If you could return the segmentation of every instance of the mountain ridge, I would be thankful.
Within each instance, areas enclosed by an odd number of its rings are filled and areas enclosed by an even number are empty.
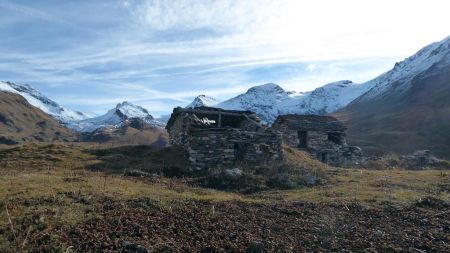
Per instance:
[[[382,74],[369,82],[376,83],[374,87],[345,107],[332,114],[344,121],[348,127],[348,138],[351,142],[364,148],[368,154],[380,154],[388,152],[399,153],[410,153],[420,149],[428,149],[441,157],[450,157],[450,49],[450,36],[441,41],[433,43],[420,50],[414,55],[396,64],[394,68]]]
[[[67,126],[77,132],[92,132],[100,128],[119,128],[127,124],[131,121],[141,120],[143,124],[147,124],[149,128],[150,127],[157,127],[161,128],[164,127],[164,123],[154,119],[154,117],[149,113],[147,109],[127,101],[117,104],[115,108],[109,110],[106,114],[95,117],[73,122]]]
[[[65,141],[73,141],[76,139],[74,134],[64,127],[55,119],[40,109],[32,105],[22,96],[15,92],[0,90],[0,144],[6,144],[8,145],[26,142],[42,142]]]
[[[69,122],[86,119],[88,116],[81,112],[71,110],[64,107],[55,102],[27,84],[17,84],[12,82],[6,81],[0,81],[0,91],[7,91],[18,94],[25,99],[32,105],[40,109],[44,112],[48,114],[63,124],[68,124]]]
[[[354,83],[349,80],[342,80],[326,84],[309,92],[301,92],[287,91],[277,84],[273,83],[268,83],[251,87],[246,92],[224,101],[217,103],[202,103],[203,95],[196,97],[192,103],[187,107],[206,106],[216,107],[224,109],[243,110],[248,110],[253,111],[258,114],[265,123],[271,124],[279,115],[286,114],[315,114],[324,115],[335,111],[346,105],[365,92],[372,88],[368,85]]]

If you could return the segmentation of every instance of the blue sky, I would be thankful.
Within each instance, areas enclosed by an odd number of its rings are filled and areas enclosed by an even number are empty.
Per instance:
[[[244,92],[251,86],[272,82],[278,83],[287,90],[306,91],[333,81],[348,79],[357,82],[364,82],[390,69],[395,63],[414,53],[427,44],[450,36],[449,4],[444,0],[412,1],[391,1],[323,0],[311,1],[289,0],[156,0],[152,1],[136,0],[83,1],[55,0],[0,0],[0,79],[30,84],[64,106],[78,110],[100,114],[125,99],[143,106],[155,115],[167,114],[174,106],[188,104],[196,95],[204,94],[223,100]]]

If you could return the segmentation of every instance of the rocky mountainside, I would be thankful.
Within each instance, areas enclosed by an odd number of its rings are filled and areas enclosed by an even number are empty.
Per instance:
[[[80,112],[74,111],[63,107],[54,101],[48,98],[44,95],[30,86],[26,84],[17,84],[10,82],[4,82],[0,81],[0,91],[6,91],[18,94],[28,101],[28,103],[40,109],[44,112],[50,115],[63,124],[67,124],[74,121],[81,120],[88,118],[88,116]]]
[[[67,126],[77,132],[92,132],[98,129],[103,128],[119,128],[123,126],[132,125],[141,125],[140,128],[155,127],[164,127],[164,124],[154,119],[154,117],[144,108],[125,101],[125,102],[120,103],[114,108],[110,110],[105,114],[100,116],[79,121],[73,122]]]
[[[450,37],[440,42],[434,43],[422,49],[412,56],[396,64],[393,69],[368,82],[369,86],[373,86],[370,90],[339,111],[333,114],[346,123],[349,128],[348,133],[349,141],[364,148],[367,153],[382,153],[386,152],[411,153],[420,149],[429,149],[434,153],[440,156],[450,158],[450,152]]]
[[[75,140],[75,136],[70,131],[64,127],[56,120],[38,108],[32,105],[22,96],[16,92],[0,91],[0,144],[15,144],[23,142],[42,142],[65,141]]]
[[[270,124],[276,119],[278,115],[287,114],[317,114],[321,115],[333,112],[343,107],[359,96],[366,92],[370,89],[372,84],[357,84],[348,80],[344,80],[327,84],[310,92],[294,92],[285,90],[277,84],[270,83],[252,87],[247,92],[225,101],[217,103],[215,99],[209,98],[203,95],[196,98],[188,107],[209,106],[226,109],[243,110],[248,110],[256,112],[264,122]]]

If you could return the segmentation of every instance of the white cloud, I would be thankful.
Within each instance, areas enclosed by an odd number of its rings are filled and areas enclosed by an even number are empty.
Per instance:
[[[316,64],[308,64],[307,67],[308,71],[312,72],[317,68]]]
[[[116,5],[130,12],[122,11],[123,19],[128,21],[108,31],[107,36],[98,36],[83,44],[75,40],[54,50],[11,50],[6,47],[0,48],[1,70],[10,70],[16,74],[19,80],[44,83],[57,87],[79,83],[81,87],[105,87],[104,94],[93,94],[99,98],[90,102],[75,96],[64,98],[67,103],[100,105],[115,103],[121,100],[152,101],[161,109],[165,103],[167,108],[185,102],[200,93],[225,99],[260,82],[280,81],[282,86],[294,90],[310,90],[326,82],[341,79],[364,81],[387,69],[387,61],[376,65],[367,59],[382,59],[399,60],[412,54],[427,44],[450,35],[448,11],[450,4],[447,0],[410,1],[398,0],[363,1],[359,0],[318,0],[312,1],[290,0],[169,0],[154,0],[150,1],[126,0]],[[69,24],[65,18],[57,15],[59,11],[45,12],[37,9],[0,0],[0,6],[18,13],[17,19],[11,18],[4,24],[11,26],[23,14],[63,26],[78,27],[80,22],[71,19]],[[303,64],[303,72],[293,72],[268,80],[248,75],[246,71],[257,68],[284,64]],[[334,65],[329,62],[359,62],[364,70],[359,69],[352,65]],[[55,38],[33,38],[32,46]],[[85,28],[102,30],[104,19],[99,27],[92,25]],[[13,42],[2,41],[2,45],[14,42],[8,34],[0,34]],[[171,102],[160,102],[159,99],[171,99]],[[107,11],[102,9],[103,16],[109,17]],[[52,27],[40,27],[45,31]],[[117,17],[111,14],[111,21]]]
[[[450,31],[444,25],[450,23],[450,16],[446,14],[450,4],[447,0],[432,0],[428,1],[412,0],[400,0],[396,1],[384,0],[377,1],[343,0],[339,1],[329,0],[304,1],[298,0],[249,0],[245,1],[229,0],[204,1],[200,0],[174,0],[170,1],[153,0],[134,7],[137,17],[146,22],[149,29],[187,31],[205,28],[225,33],[215,37],[215,42],[220,45],[256,43],[272,46],[271,50],[284,51],[290,51],[292,55],[305,54],[311,55],[357,53],[361,55],[373,53],[371,52],[390,54],[396,51],[402,54],[409,53],[433,40],[438,40],[448,35]]]
[[[202,0],[198,1],[192,0],[173,0],[169,1],[161,0],[155,0],[151,1],[146,1],[134,7],[133,10],[141,21],[146,22],[152,29],[161,30],[166,30],[173,29],[182,30],[211,29],[217,31],[231,33],[238,33],[250,29],[263,22],[265,18],[270,18],[272,8],[279,6],[270,0],[249,1],[229,0],[220,0],[208,1]]]

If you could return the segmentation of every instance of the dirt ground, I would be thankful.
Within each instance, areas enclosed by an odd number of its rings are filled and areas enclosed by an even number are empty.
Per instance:
[[[147,198],[141,198],[124,201],[117,201],[110,198],[90,200],[96,203],[83,211],[97,213],[97,217],[91,217],[72,225],[55,224],[45,227],[45,217],[53,214],[30,215],[14,222],[18,231],[26,232],[28,227],[33,227],[33,232],[29,233],[26,244],[21,248],[25,251],[38,252],[141,252],[133,249],[140,246],[151,252],[335,252],[450,252],[450,206],[436,199],[427,199],[403,208],[397,208],[385,203],[376,208],[367,208],[359,204],[345,205],[318,204],[299,202],[263,204],[232,201],[224,202],[194,201],[170,203],[169,207],[161,208],[157,201]],[[53,199],[31,199],[23,204],[32,206],[40,202],[53,202]],[[11,240],[13,236],[8,227],[2,227],[0,234]],[[74,202],[86,203],[84,196],[72,196]],[[17,249],[2,249],[9,253]]]
[[[391,170],[324,169],[328,175],[327,181],[320,185],[287,190],[267,190],[250,194],[214,190],[191,185],[189,179],[160,177],[154,178],[139,178],[100,172],[97,165],[94,170],[89,170],[90,166],[101,163],[114,166],[112,162],[105,163],[102,157],[110,157],[109,153],[99,155],[90,148],[63,146],[33,146],[0,151],[0,215],[0,252],[221,252],[450,252],[450,180],[448,171],[426,170],[421,171]],[[156,169],[159,161],[148,159],[145,164],[153,163]],[[135,153],[127,150],[122,159]],[[131,162],[139,167],[136,157],[132,157]]]

